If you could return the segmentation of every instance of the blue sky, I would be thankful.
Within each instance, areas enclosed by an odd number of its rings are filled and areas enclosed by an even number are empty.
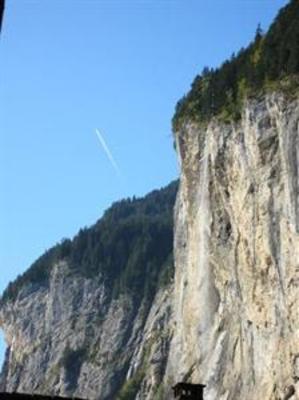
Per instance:
[[[266,29],[280,7],[288,2],[281,0],[22,0],[7,0],[6,10],[0,46],[0,192],[0,291],[47,249],[64,237],[71,237],[82,227],[94,223],[111,203],[124,197],[135,195],[140,196],[151,190],[165,185],[178,176],[178,168],[171,135],[171,120],[176,102],[188,89],[194,77],[206,66],[216,66],[251,40],[259,23]],[[122,173],[118,175],[106,156],[95,133],[95,127],[102,133]],[[3,353],[3,342],[0,338],[0,354]]]

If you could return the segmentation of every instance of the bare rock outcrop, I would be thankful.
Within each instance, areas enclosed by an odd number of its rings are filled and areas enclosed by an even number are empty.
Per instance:
[[[176,143],[181,164],[180,187],[176,205],[175,230],[175,283],[173,303],[175,330],[171,345],[167,373],[171,380],[178,381],[185,378],[194,383],[201,382],[207,384],[205,399],[212,400],[245,399],[299,399],[299,230],[299,100],[294,98],[290,99],[281,94],[273,93],[246,102],[240,122],[226,124],[214,119],[205,126],[186,123],[176,135]]]

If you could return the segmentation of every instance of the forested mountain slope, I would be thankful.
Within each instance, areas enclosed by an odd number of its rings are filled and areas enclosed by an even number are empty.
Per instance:
[[[66,240],[47,252],[25,274],[10,285],[3,295],[0,307],[0,323],[5,332],[9,346],[2,374],[2,384],[5,389],[74,395],[91,398],[133,400],[172,399],[171,386],[180,381],[206,384],[205,400],[297,399],[299,395],[299,105],[298,81],[299,65],[298,50],[299,0],[292,0],[280,12],[266,34],[258,29],[252,43],[215,70],[206,69],[194,81],[189,92],[178,104],[173,121],[174,137],[181,168],[181,173],[174,217],[174,250],[172,246],[172,209],[176,192],[176,183],[143,199],[121,202],[113,206],[94,227],[81,231],[72,241]],[[172,249],[174,256],[174,271],[172,267]]]
[[[46,252],[21,276],[9,285],[1,298],[0,323],[5,332],[8,345],[5,363],[1,378],[3,390],[35,393],[71,395],[93,398],[113,399],[117,396],[122,399],[137,393],[142,382],[151,369],[148,365],[153,357],[160,357],[153,368],[159,370],[157,386],[143,389],[156,392],[163,376],[167,357],[168,329],[166,322],[170,317],[169,294],[169,285],[173,277],[173,209],[177,188],[177,181],[163,189],[154,191],[143,198],[123,200],[114,204],[94,226],[80,230],[73,240],[64,240]],[[158,328],[161,337],[154,341],[152,336]]]

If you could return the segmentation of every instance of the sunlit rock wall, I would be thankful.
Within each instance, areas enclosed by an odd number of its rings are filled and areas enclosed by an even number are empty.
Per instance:
[[[185,380],[206,383],[205,400],[244,399],[276,399],[299,398],[299,157],[299,101],[294,99],[287,99],[282,95],[273,94],[247,102],[239,122],[228,124],[212,121],[205,127],[187,123],[176,135],[176,142],[181,165],[181,182],[176,207],[175,250],[176,270],[174,296],[174,336],[169,357],[168,374],[173,381]]]
[[[67,264],[57,266],[52,270],[49,288],[25,287],[14,302],[8,303],[0,309],[0,324],[5,332],[8,348],[1,379],[4,390],[78,396],[92,399],[111,400],[129,398],[140,400],[172,400],[171,386],[180,380],[206,384],[205,400],[283,400],[299,398],[299,169],[299,101],[275,93],[264,97],[246,102],[240,121],[228,125],[213,119],[207,126],[187,124],[176,135],[176,143],[181,166],[180,187],[175,210],[175,281],[157,292],[151,304],[136,304],[133,297],[123,297],[118,300],[111,300],[111,294],[101,279],[86,279],[72,274]]]

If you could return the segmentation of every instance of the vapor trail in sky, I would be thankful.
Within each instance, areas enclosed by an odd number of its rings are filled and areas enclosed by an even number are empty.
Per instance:
[[[98,129],[95,129],[96,134],[101,144],[103,149],[107,156],[110,162],[117,173],[119,175],[121,175],[121,173],[119,168],[113,156],[104,139],[102,135]]]

